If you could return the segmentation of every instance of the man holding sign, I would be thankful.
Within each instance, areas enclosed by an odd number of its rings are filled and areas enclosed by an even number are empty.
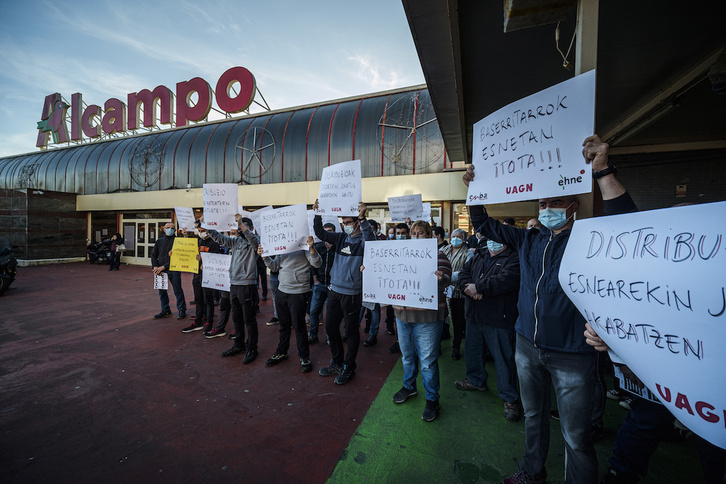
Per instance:
[[[549,442],[550,388],[554,386],[566,448],[566,483],[597,483],[597,461],[590,431],[595,377],[595,351],[587,344],[583,335],[585,320],[563,291],[558,280],[559,268],[579,204],[577,195],[565,195],[539,199],[541,229],[528,230],[504,225],[489,216],[482,205],[470,205],[472,224],[486,236],[512,247],[519,253],[521,281],[518,306],[519,316],[515,325],[517,335],[515,360],[520,381],[521,399],[525,413],[525,452],[517,474],[504,480],[504,484],[523,483],[544,483],[546,478],[545,462],[547,457]],[[586,162],[592,163],[592,177],[597,180],[604,200],[614,214],[637,210],[632,199],[615,177],[616,169],[608,163],[607,146],[595,135],[585,139],[583,152]],[[471,165],[464,176],[465,185],[474,179],[474,170]]]
[[[153,273],[156,275],[168,274],[168,279],[173,288],[178,311],[177,319],[184,319],[186,316],[186,304],[184,294],[182,287],[181,273],[177,271],[170,271],[171,259],[171,253],[175,238],[175,225],[171,222],[164,225],[164,236],[157,239],[150,255]],[[169,298],[167,289],[159,289],[159,296],[161,304],[161,312],[153,316],[154,319],[158,319],[172,316],[169,304]]]
[[[359,318],[362,302],[362,277],[360,269],[363,260],[365,241],[375,240],[375,236],[366,218],[367,206],[362,202],[358,203],[358,217],[346,216],[342,217],[345,234],[324,231],[321,215],[314,216],[314,227],[315,235],[324,242],[328,242],[335,253],[335,262],[331,271],[331,284],[327,304],[327,315],[325,323],[325,329],[331,344],[332,361],[330,365],[319,370],[320,376],[331,376],[338,373],[334,383],[341,385],[348,383],[355,375],[357,353],[360,345]],[[345,328],[348,339],[348,351],[345,355],[340,329],[340,322],[345,319]],[[316,200],[313,209],[318,210],[318,200]]]
[[[243,364],[253,363],[258,354],[258,331],[254,301],[257,290],[257,266],[256,261],[259,242],[257,237],[249,228],[252,224],[251,219],[242,217],[238,223],[242,236],[238,237],[223,236],[216,230],[209,231],[212,240],[225,247],[229,248],[232,257],[229,270],[230,276],[230,302],[232,310],[232,317],[235,329],[234,346],[222,353],[222,357],[229,357],[246,352]],[[248,335],[245,343],[245,327]],[[206,229],[200,228],[201,233]]]

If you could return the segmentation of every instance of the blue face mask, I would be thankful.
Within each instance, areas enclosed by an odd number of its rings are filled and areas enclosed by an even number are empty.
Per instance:
[[[497,252],[503,249],[503,244],[496,242],[492,240],[487,240],[487,247],[489,251],[493,252]]]
[[[551,230],[556,230],[561,228],[567,223],[569,219],[566,214],[567,208],[546,208],[540,210],[538,219],[542,224],[545,227]]]
[[[396,239],[399,240],[404,240],[408,237],[406,235],[398,234],[397,236],[396,234]]]
[[[344,228],[345,233],[349,235],[352,235],[355,231],[355,226],[353,225],[345,225]]]
[[[174,235],[175,230],[172,228],[167,228],[166,227],[165,232],[167,236],[171,236]]]
[[[455,237],[451,239],[451,243],[453,247],[457,248],[461,246],[463,244],[463,240],[457,237]]]
[[[388,234],[388,239],[392,240],[395,239],[395,235],[393,234]]]

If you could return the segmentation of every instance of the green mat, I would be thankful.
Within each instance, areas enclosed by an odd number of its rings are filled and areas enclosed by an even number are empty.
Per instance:
[[[417,388],[420,394],[399,405],[392,403],[392,395],[402,387],[403,370],[400,360],[392,371],[329,478],[328,483],[484,483],[496,483],[515,472],[524,448],[524,419],[513,423],[504,419],[502,401],[498,396],[493,363],[488,362],[486,368],[489,374],[489,392],[469,392],[457,390],[453,381],[465,378],[465,360],[451,361],[451,342],[444,341],[442,356],[439,360],[441,387],[440,393],[442,412],[434,422],[424,422],[421,418],[425,397],[419,375]],[[642,483],[687,483],[702,482],[704,478],[696,452],[690,441],[662,442],[651,461],[649,474]],[[606,472],[617,429],[627,412],[615,402],[608,399],[604,418],[606,435],[596,445],[601,475]],[[548,481],[556,482],[564,480],[564,443],[558,422],[551,419],[551,441],[547,465]]]

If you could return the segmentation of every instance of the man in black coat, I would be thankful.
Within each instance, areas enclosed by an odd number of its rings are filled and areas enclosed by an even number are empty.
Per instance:
[[[152,269],[155,274],[160,275],[164,273],[168,273],[168,282],[173,287],[178,313],[177,319],[184,319],[186,316],[186,304],[182,284],[181,272],[175,271],[169,271],[170,263],[170,253],[173,246],[175,235],[175,225],[171,222],[164,225],[164,236],[157,239],[154,246],[150,257],[151,259]],[[161,312],[153,316],[156,319],[168,317],[172,315],[169,303],[168,293],[166,289],[159,289],[159,294],[161,305]]]
[[[486,353],[485,347],[490,351],[495,363],[499,395],[504,401],[504,416],[509,420],[518,420],[521,416],[517,383],[515,359],[515,338],[514,325],[518,315],[517,306],[520,277],[519,258],[517,252],[500,243],[490,239],[487,243],[487,248],[477,249],[473,257],[466,262],[459,273],[458,284],[465,296],[466,331],[465,350],[467,375],[466,379],[454,382],[459,390],[487,390],[487,373],[485,369]]]

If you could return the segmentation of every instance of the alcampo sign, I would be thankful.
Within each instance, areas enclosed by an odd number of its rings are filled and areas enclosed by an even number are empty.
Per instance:
[[[81,140],[84,136],[92,139],[101,137],[102,133],[111,134],[139,129],[142,106],[143,112],[142,126],[148,128],[157,126],[157,122],[163,125],[171,125],[175,113],[175,125],[179,127],[187,125],[188,121],[197,122],[206,118],[211,110],[213,94],[219,108],[226,113],[238,113],[246,110],[253,101],[256,91],[256,82],[251,72],[242,67],[232,67],[222,74],[217,82],[215,92],[204,79],[197,77],[176,84],[176,104],[172,90],[162,85],[158,86],[152,91],[145,89],[138,92],[128,94],[126,103],[116,98],[108,99],[103,106],[90,105],[83,109],[82,94],[77,92],[71,96],[71,105],[65,104],[59,92],[46,96],[40,120],[37,125],[39,131],[36,146],[42,148],[47,148],[50,134],[53,138],[53,143],[64,143]],[[67,108],[71,109],[70,118],[71,122],[70,137],[67,126]],[[191,98],[194,93],[198,93],[198,99],[195,105],[190,105]],[[238,82],[240,86],[239,94],[233,95],[232,88]]]

